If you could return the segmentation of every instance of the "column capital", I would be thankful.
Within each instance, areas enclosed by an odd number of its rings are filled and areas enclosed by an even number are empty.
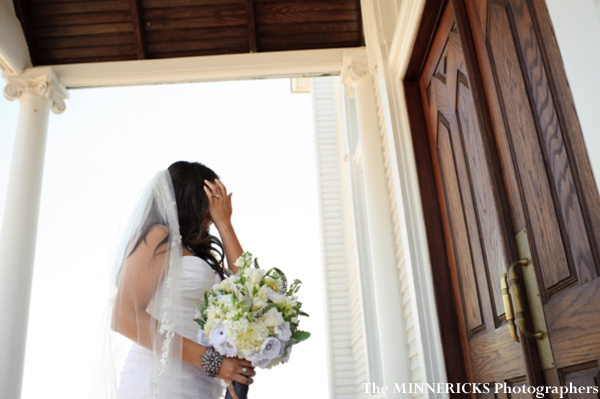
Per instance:
[[[363,52],[360,54],[345,55],[343,59],[343,63],[341,75],[343,83],[345,84],[346,95],[350,97],[355,97],[354,83],[369,73],[369,67],[366,54]]]
[[[3,77],[6,83],[3,93],[6,98],[10,101],[17,99],[20,101],[24,98],[29,96],[38,97],[45,97],[51,101],[50,109],[56,114],[62,113],[66,108],[65,99],[68,99],[69,95],[65,87],[59,83],[57,76],[48,66],[41,68],[35,68],[26,70],[23,74],[18,75],[10,73],[4,69]]]

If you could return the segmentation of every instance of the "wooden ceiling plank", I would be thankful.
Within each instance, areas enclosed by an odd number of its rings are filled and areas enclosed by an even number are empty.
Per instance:
[[[27,0],[29,4],[51,4],[70,3],[79,3],[86,0]]]
[[[40,65],[57,65],[57,61],[64,65],[72,64],[76,64],[104,62],[125,61],[132,61],[137,59],[134,53],[132,53],[128,55],[124,55],[114,56],[115,55],[107,56],[84,57],[78,58],[66,58],[58,60],[57,59],[49,58],[40,59]]]
[[[100,47],[86,47],[62,49],[52,49],[39,51],[40,58],[51,59],[57,59],[57,60],[73,58],[94,57],[110,57],[125,56],[129,54],[135,54],[135,44],[131,44],[127,45],[106,46]]]
[[[147,19],[144,28],[147,35],[151,31],[159,32],[164,30],[183,29],[216,29],[234,27],[243,27],[247,34],[247,25],[245,19],[239,23],[231,23],[225,20],[221,20],[208,18],[190,18],[192,19],[170,20],[156,20],[148,21]]]
[[[257,25],[268,24],[297,23],[324,22],[355,21],[360,18],[360,8],[359,4],[352,4],[348,5],[342,4],[316,3],[306,3],[282,2],[280,3],[268,3],[270,4],[257,3],[255,9],[255,16]]]
[[[130,0],[131,14],[131,22],[133,26],[133,29],[135,40],[137,59],[145,59],[144,37],[144,33],[142,23],[140,9],[140,0]]]
[[[332,22],[297,23],[259,25],[257,28],[257,35],[290,34],[300,34],[315,33],[328,34],[334,32],[351,32],[360,31],[360,22],[354,21]]]
[[[214,6],[230,4],[244,4],[246,0],[171,0],[167,1],[163,0],[143,0],[143,9],[150,9],[179,7],[211,6]]]
[[[351,43],[351,46],[359,46],[362,39],[362,33],[357,31],[355,32],[334,32],[327,35],[323,35],[320,33],[314,33],[294,35],[277,35],[259,36],[259,44],[262,48],[263,45],[271,48],[279,48],[280,51],[286,49],[286,46],[297,45],[303,45],[310,46],[308,48],[313,45],[317,46],[329,44],[334,45],[340,43]]]
[[[46,27],[59,27],[64,26],[100,24],[126,22],[131,21],[131,15],[129,10],[122,10],[120,11],[116,11],[80,14],[52,15],[41,17],[36,17],[31,19],[31,24],[37,28]]]
[[[94,1],[67,3],[55,3],[32,5],[30,7],[30,17],[39,17],[53,15],[58,15],[79,14],[100,12],[126,10],[127,11],[130,9],[128,0],[94,0]]]
[[[254,0],[247,0],[247,9],[248,31],[248,37],[249,53],[256,53],[257,51],[256,29],[255,25],[254,10]]]
[[[283,46],[276,44],[271,44],[259,43],[261,50],[261,54],[268,52],[274,53],[291,51],[300,50],[320,50],[331,49],[354,48],[358,48],[354,46],[354,41],[349,42],[328,43],[316,44],[308,44],[304,43],[290,44],[287,43]]]
[[[247,30],[246,26],[235,26],[231,27],[223,27],[203,29],[178,29],[155,31],[147,31],[145,35],[145,40],[147,44],[155,42],[167,41],[192,40],[217,40],[221,38],[232,37],[247,37]]]
[[[89,25],[67,26],[63,27],[41,28],[33,30],[36,37],[44,36],[42,37],[58,37],[77,36],[90,35],[114,33],[134,33],[130,22],[125,23],[109,24]]]
[[[134,39],[132,35],[128,34],[109,34],[107,35],[95,35],[81,36],[40,38],[36,40],[36,46],[39,50],[82,47],[93,47],[117,45],[128,44],[134,44]]]
[[[189,51],[172,52],[158,53],[149,53],[149,58],[163,59],[166,58],[175,58],[190,57],[211,56],[228,55],[237,54],[248,54],[248,49],[247,44],[244,40],[243,46],[239,47],[220,48],[212,49]]]
[[[350,6],[354,6],[360,3],[360,0],[256,0],[262,4],[270,4],[279,3],[279,4],[283,3],[287,4],[296,3],[304,3],[304,4],[308,3],[324,5],[332,5],[330,4],[342,5],[346,7]]]
[[[191,19],[193,18],[211,20],[212,19],[223,21],[223,22],[238,25],[247,24],[246,11],[246,2],[239,4],[228,4],[209,7],[178,7],[159,9],[145,9],[144,14],[145,21],[154,21],[178,19]]]
[[[233,47],[237,48],[245,46],[247,52],[247,37],[243,36],[242,37],[224,38],[217,40],[206,40],[204,41],[200,40],[178,41],[150,43],[148,45],[148,52],[153,54],[161,52],[177,52],[184,51],[188,52],[192,51],[225,48]]]

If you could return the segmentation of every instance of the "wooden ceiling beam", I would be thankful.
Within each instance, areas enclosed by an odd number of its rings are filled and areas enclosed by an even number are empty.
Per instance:
[[[143,29],[140,10],[140,0],[130,0],[130,5],[132,21],[135,40],[135,44],[137,56],[138,59],[145,59],[146,55],[144,43]]]
[[[254,0],[247,0],[247,9],[248,31],[248,35],[249,49],[250,53],[256,53],[257,51],[256,30],[255,26],[254,9]]]

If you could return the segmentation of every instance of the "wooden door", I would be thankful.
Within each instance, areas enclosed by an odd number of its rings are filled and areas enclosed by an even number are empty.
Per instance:
[[[466,375],[471,382],[504,383],[508,386],[555,385],[597,386],[600,367],[600,203],[545,5],[539,0],[456,0],[446,6],[418,80],[442,218],[447,259],[450,272]],[[536,301],[541,305],[532,324],[530,308],[522,327],[532,331],[542,317],[546,346],[539,347],[536,339],[521,335],[519,344],[509,334],[500,282],[509,265],[525,255],[514,238],[528,237],[529,263],[526,276],[518,276],[521,281],[529,279],[526,307],[533,308]]]

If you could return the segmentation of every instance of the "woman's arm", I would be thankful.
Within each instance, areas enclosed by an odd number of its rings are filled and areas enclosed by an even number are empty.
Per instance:
[[[211,182],[206,179],[204,188],[209,200],[209,214],[218,231],[225,250],[225,254],[229,268],[233,273],[237,273],[238,269],[233,263],[242,255],[243,250],[231,222],[232,209],[232,205],[231,201],[232,193],[228,194],[224,185],[218,180]]]
[[[168,236],[168,229],[164,226],[156,225],[150,229],[146,237],[126,260],[120,280],[115,304],[112,316],[111,328],[149,350],[153,350],[153,332],[159,328],[159,323],[146,310],[160,282],[164,267],[166,252],[168,243],[159,244]],[[252,383],[251,376],[256,375],[250,362],[244,360],[231,358],[224,358],[218,377],[230,382],[234,380],[244,384]],[[182,338],[182,361],[202,368],[202,356],[206,351],[205,347],[186,338]],[[248,371],[241,376],[241,367],[246,367]]]
[[[146,311],[147,307],[159,284],[163,271],[167,247],[167,243],[158,246],[168,234],[168,227],[157,225],[151,228],[132,254],[125,261],[120,279],[112,317],[112,328],[133,341],[148,349],[153,350],[153,333],[158,327],[158,322]]]

